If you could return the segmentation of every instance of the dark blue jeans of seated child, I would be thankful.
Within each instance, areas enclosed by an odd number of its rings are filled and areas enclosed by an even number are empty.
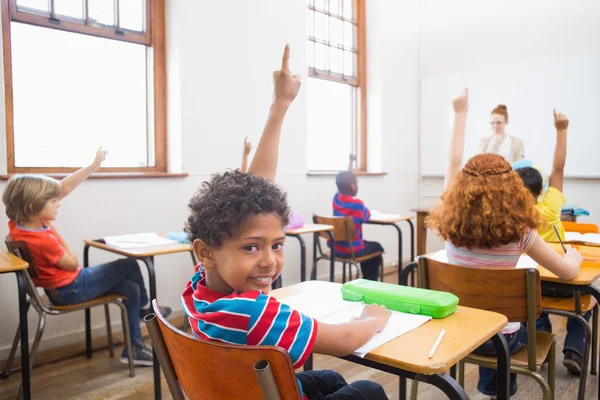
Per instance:
[[[479,381],[477,387],[481,393],[491,396],[496,395],[497,391],[497,370],[479,366]],[[511,334],[504,335],[508,345],[510,354],[513,354],[519,351],[523,346],[527,344],[527,324],[522,324],[519,330]],[[491,340],[488,340],[474,351],[475,353],[486,356],[496,356],[496,348]],[[517,391],[517,379],[516,374],[510,373],[510,395],[513,396]]]
[[[382,257],[375,257],[367,261],[361,263],[361,268],[362,274],[364,279],[373,280],[378,280],[379,276],[380,263],[382,262]],[[364,240],[365,247],[360,251],[355,253],[355,257],[360,257],[375,253],[385,251],[379,242],[368,241]],[[349,255],[344,255],[347,257]]]
[[[564,343],[563,352],[570,350],[576,353],[583,359],[585,352],[585,327],[580,322],[573,318],[568,318],[566,326],[566,330],[567,332]],[[552,332],[552,326],[547,313],[542,313],[537,324],[538,330],[546,332]],[[592,312],[588,312],[583,315],[586,321],[589,321]]]
[[[331,370],[321,370],[317,371],[306,371],[297,373],[296,375],[300,382],[304,393],[309,400],[386,400],[388,399],[383,389],[379,384],[367,380],[359,381],[348,384],[340,374]]]

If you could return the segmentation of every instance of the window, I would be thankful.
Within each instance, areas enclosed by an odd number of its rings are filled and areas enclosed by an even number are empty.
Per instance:
[[[40,173],[68,173],[91,162],[98,147],[102,145],[110,153],[100,172],[166,172],[166,83],[164,27],[164,0],[1,0],[2,4],[2,25],[4,65],[7,160],[7,173],[35,172]]]
[[[308,105],[308,170],[327,171],[346,170],[350,154],[357,157],[352,167],[365,172],[367,168],[366,145],[366,57],[365,30],[365,0],[308,0],[308,54],[309,76],[307,85]]]

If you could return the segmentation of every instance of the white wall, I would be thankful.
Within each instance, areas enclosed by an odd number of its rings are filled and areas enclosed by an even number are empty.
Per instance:
[[[470,0],[457,0],[450,2],[431,0],[423,0],[419,3],[420,25],[420,79],[435,76],[501,66],[523,61],[548,62],[568,57],[600,55],[599,39],[600,35],[600,1],[584,0],[575,2],[564,0],[530,0],[526,2],[515,0],[497,2]],[[594,179],[586,180],[566,179],[564,191],[569,203],[575,203],[590,210],[591,216],[579,221],[600,224],[600,180]],[[443,189],[443,179],[427,178],[422,180],[421,191],[421,201],[423,205],[434,205]],[[429,247],[439,246],[439,242],[429,234]],[[568,154],[567,164],[571,156],[576,158],[576,154]]]
[[[264,124],[271,99],[271,72],[279,66],[284,43],[290,43],[292,51],[291,69],[306,76],[306,7],[303,1],[266,0],[251,2],[243,0],[216,1],[168,0],[167,33],[168,37],[170,158],[172,171],[182,168],[190,177],[179,179],[134,180],[89,180],[63,201],[57,225],[78,254],[82,254],[82,239],[140,231],[169,231],[181,229],[187,213],[187,201],[210,173],[239,166],[243,137],[247,135],[256,143]],[[368,17],[369,79],[373,84],[369,93],[369,124],[383,151],[378,154],[385,176],[360,178],[360,196],[371,208],[386,212],[407,213],[419,203],[418,146],[417,126],[418,64],[417,1],[368,0]],[[277,182],[288,191],[291,205],[309,219],[313,212],[328,214],[334,189],[334,177],[306,177],[306,94],[303,89],[285,120]],[[179,296],[192,271],[189,254],[156,257],[157,283],[160,303],[180,310]],[[3,302],[3,327],[0,331],[0,360],[4,356],[13,336],[18,314],[15,278],[11,275],[0,276],[0,290]],[[41,348],[82,339],[83,313],[49,319]],[[385,256],[387,263],[397,259],[395,231],[384,227],[366,227],[366,237],[381,241],[387,251]],[[291,238],[286,248],[285,284],[299,281],[299,254],[297,242]],[[111,261],[111,256],[92,250],[90,259],[92,263]],[[102,312],[92,313],[94,327],[103,326]],[[4,129],[3,106],[0,112],[0,129]],[[0,227],[6,227],[6,216],[0,215]],[[32,331],[37,321],[31,312],[30,324]],[[405,258],[408,253],[408,235],[405,235]],[[306,236],[307,248],[311,246],[311,238]],[[327,272],[324,264],[320,272]]]

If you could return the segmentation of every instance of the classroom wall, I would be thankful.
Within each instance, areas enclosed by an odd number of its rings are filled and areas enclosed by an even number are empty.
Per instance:
[[[420,80],[435,76],[503,66],[525,61],[539,62],[544,61],[550,62],[572,56],[600,55],[600,47],[597,39],[600,35],[600,3],[593,0],[573,2],[561,0],[531,0],[526,2],[515,0],[496,2],[483,2],[475,0],[460,0],[449,2],[430,0],[421,0],[419,4],[420,70]],[[600,179],[566,179],[564,189],[569,203],[575,203],[590,210],[591,216],[579,221],[600,224]],[[421,201],[423,205],[435,205],[443,189],[443,178],[423,178],[421,184]],[[430,248],[440,244],[430,233],[428,240]],[[567,158],[567,162],[578,155],[570,153]],[[590,136],[597,132],[589,132]]]
[[[259,2],[240,0],[209,2],[167,0],[170,170],[187,172],[190,177],[173,179],[89,180],[62,202],[57,225],[77,253],[82,254],[82,239],[117,234],[150,231],[164,232],[181,229],[187,213],[186,203],[202,181],[208,179],[211,173],[239,166],[243,139],[248,134],[255,145],[263,128],[271,98],[271,71],[279,67],[284,43],[289,42],[292,50],[291,69],[306,78],[306,11],[304,1],[263,0]],[[369,101],[369,125],[374,143],[369,151],[373,164],[389,174],[383,177],[361,177],[359,195],[371,208],[384,212],[407,213],[419,204],[418,145],[418,44],[417,1],[368,0],[368,13]],[[303,89],[286,117],[282,138],[277,183],[288,191],[291,205],[308,219],[313,212],[328,214],[334,190],[334,177],[307,177],[306,93]],[[180,311],[179,295],[193,271],[188,254],[156,257],[156,268],[159,302]],[[0,331],[0,359],[5,358],[14,334],[18,313],[16,286],[14,275],[0,276],[0,291],[3,302],[3,327]],[[83,339],[83,312],[48,319],[42,349]],[[365,236],[383,242],[386,262],[397,260],[395,230],[383,227],[366,227]],[[291,238],[286,247],[286,267],[283,280],[287,284],[299,281],[299,253],[297,241]],[[91,263],[108,262],[112,256],[92,250],[90,254]],[[103,314],[97,310],[92,315],[94,327],[103,327]],[[0,234],[6,234],[6,216],[0,214]],[[30,330],[34,329],[37,319],[30,313]],[[2,106],[0,112],[0,131],[5,126]],[[408,253],[408,233],[405,237],[405,258]],[[119,318],[115,309],[112,316],[116,322]],[[312,242],[310,237],[306,237],[308,250]],[[320,273],[328,273],[324,263]]]

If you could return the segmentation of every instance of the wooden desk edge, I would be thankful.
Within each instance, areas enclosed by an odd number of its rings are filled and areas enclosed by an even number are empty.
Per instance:
[[[141,258],[150,257],[154,256],[161,255],[173,254],[182,252],[191,251],[192,249],[189,244],[176,243],[182,246],[182,247],[170,249],[164,249],[157,251],[149,251],[137,253],[133,253],[126,250],[128,249],[122,249],[108,245],[104,243],[89,239],[85,239],[84,243],[92,247],[128,257],[137,258]],[[160,246],[157,246],[157,250],[161,248]],[[145,247],[147,248],[142,249],[149,249],[149,247]],[[177,244],[171,244],[174,246]],[[183,246],[187,246],[184,249]]]
[[[21,259],[6,251],[2,251],[1,257],[2,259],[2,265],[0,265],[0,273],[7,273],[20,271],[24,270],[28,268],[28,263]],[[3,262],[6,261],[6,264]]]

